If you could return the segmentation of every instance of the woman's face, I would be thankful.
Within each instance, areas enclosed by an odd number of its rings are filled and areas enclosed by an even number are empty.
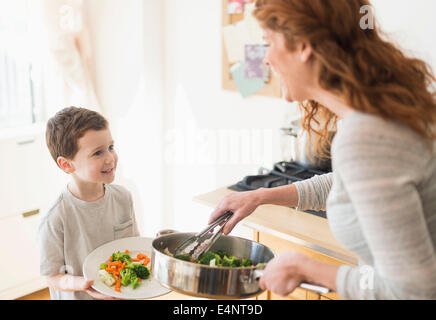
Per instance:
[[[286,47],[285,38],[281,33],[273,31],[269,29],[264,29],[264,35],[263,39],[268,43],[268,50],[266,54],[264,62],[271,67],[273,71],[281,78],[282,88],[285,99],[290,102],[297,101],[301,102],[310,98],[309,89],[313,82],[313,73],[309,63],[308,62],[312,52],[310,46],[301,43],[297,44],[295,50],[291,51]]]

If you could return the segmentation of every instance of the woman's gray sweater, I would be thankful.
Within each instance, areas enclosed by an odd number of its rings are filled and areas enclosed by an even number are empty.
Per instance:
[[[342,121],[332,144],[332,173],[314,177],[308,180],[295,183],[299,197],[298,209],[326,210],[329,225],[335,237],[344,247],[359,257],[359,267],[341,266],[336,279],[338,294],[345,299],[436,299],[436,156],[430,152],[424,139],[402,124],[384,120],[378,117],[354,111]]]

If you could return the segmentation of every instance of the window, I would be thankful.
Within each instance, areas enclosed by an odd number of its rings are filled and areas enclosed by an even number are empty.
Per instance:
[[[41,113],[41,98],[40,82],[41,76],[40,67],[38,61],[38,56],[32,48],[34,44],[35,39],[32,34],[32,19],[30,15],[29,4],[29,0],[16,0],[10,1],[0,0],[0,129],[8,128],[27,125],[40,121]]]

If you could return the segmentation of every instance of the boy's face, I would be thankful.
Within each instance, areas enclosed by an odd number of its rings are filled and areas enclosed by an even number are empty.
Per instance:
[[[103,183],[108,184],[114,181],[118,158],[117,154],[114,149],[114,143],[109,129],[104,129],[102,130],[87,130],[83,137],[78,140],[78,151],[72,160],[69,161],[72,168],[70,172],[77,178],[85,182]]]

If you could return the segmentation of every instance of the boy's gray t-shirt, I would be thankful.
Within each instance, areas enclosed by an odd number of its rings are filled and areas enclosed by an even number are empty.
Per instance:
[[[55,275],[65,273],[76,276],[83,276],[82,265],[88,254],[98,247],[108,242],[122,238],[139,236],[139,231],[136,222],[131,194],[123,186],[112,185],[105,185],[105,196],[94,202],[86,202],[74,197],[66,186],[61,194],[50,207],[40,221],[38,232],[38,239],[40,251],[40,274],[46,276]],[[74,292],[65,292],[49,289],[52,300],[79,299],[94,299],[84,291]]]

